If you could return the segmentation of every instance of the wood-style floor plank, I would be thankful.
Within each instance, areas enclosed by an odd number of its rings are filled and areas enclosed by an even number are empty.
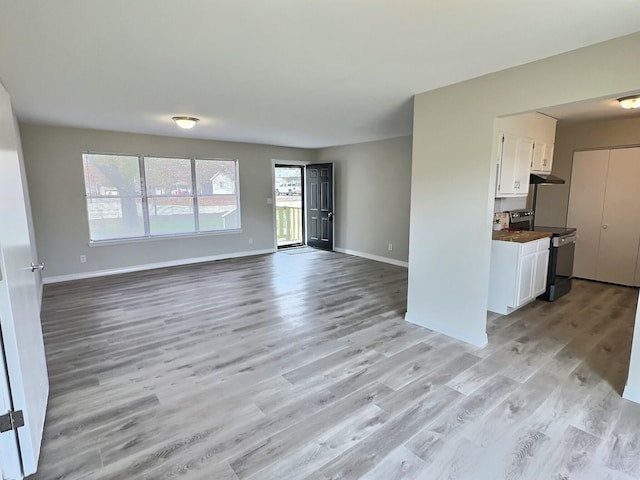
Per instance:
[[[576,280],[572,293],[553,303],[536,301],[506,317],[488,313],[488,346],[478,348],[405,322],[407,271],[402,268],[337,253],[305,249],[299,251],[140,272],[46,286],[42,314],[51,388],[39,472],[29,480],[204,479],[229,480],[432,480],[533,480],[557,478],[586,480],[640,480],[640,406],[620,398],[627,372],[637,295],[636,289]]]

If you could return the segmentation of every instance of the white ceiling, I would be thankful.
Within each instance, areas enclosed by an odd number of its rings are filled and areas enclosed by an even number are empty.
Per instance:
[[[10,93],[19,119],[28,122],[187,137],[262,143],[314,148],[408,135],[412,130],[412,98],[413,94],[631,33],[639,29],[640,0],[339,0],[0,0],[0,79]],[[180,113],[200,117],[201,121],[192,131],[179,131],[169,118]]]
[[[622,109],[616,98],[602,98],[600,99],[592,99],[579,102],[549,107],[540,109],[540,112],[560,120],[567,123],[584,122],[584,121],[622,119],[633,117],[640,116],[640,109]],[[640,90],[633,92],[625,92],[631,94],[640,94]]]

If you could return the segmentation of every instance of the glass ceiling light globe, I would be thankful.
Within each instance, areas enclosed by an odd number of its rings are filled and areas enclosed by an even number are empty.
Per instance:
[[[194,127],[195,125],[199,120],[199,119],[195,117],[181,116],[174,116],[176,117],[172,117],[172,118],[177,125],[181,128],[186,129],[190,129]]]
[[[640,96],[635,95],[635,96],[624,97],[617,100],[622,108],[629,109],[640,108]]]

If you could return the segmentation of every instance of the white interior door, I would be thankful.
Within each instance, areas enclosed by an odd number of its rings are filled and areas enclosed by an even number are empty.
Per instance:
[[[567,225],[569,227],[577,228],[577,239],[575,247],[574,270],[575,277],[595,280],[600,242],[603,209],[606,187],[606,181],[609,162],[609,150],[575,152],[573,159]]]
[[[25,426],[17,429],[23,472],[28,475],[36,471],[42,437],[48,394],[48,381],[40,318],[40,281],[39,271],[32,272],[31,263],[37,261],[33,254],[29,204],[18,131],[9,96],[5,89],[0,85],[0,264],[3,273],[0,282],[0,322],[9,381],[11,388],[11,396],[14,409],[23,411]],[[2,458],[4,470],[9,470],[16,461]],[[12,475],[7,478],[21,478]]]
[[[8,431],[0,434],[0,479],[16,479],[21,477],[21,466],[20,457],[17,440],[17,435],[15,431]],[[3,414],[12,409],[4,352],[0,341],[0,414]]]
[[[606,183],[606,191],[602,218],[600,243],[596,275],[596,280],[630,286],[635,286],[636,269],[640,237],[640,191],[637,186],[640,178],[640,148],[623,148],[610,150],[609,165]]]

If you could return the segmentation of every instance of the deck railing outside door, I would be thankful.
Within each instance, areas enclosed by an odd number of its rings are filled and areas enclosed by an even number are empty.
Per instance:
[[[276,206],[277,239],[278,245],[283,245],[302,242],[302,209],[298,207],[284,206]]]

